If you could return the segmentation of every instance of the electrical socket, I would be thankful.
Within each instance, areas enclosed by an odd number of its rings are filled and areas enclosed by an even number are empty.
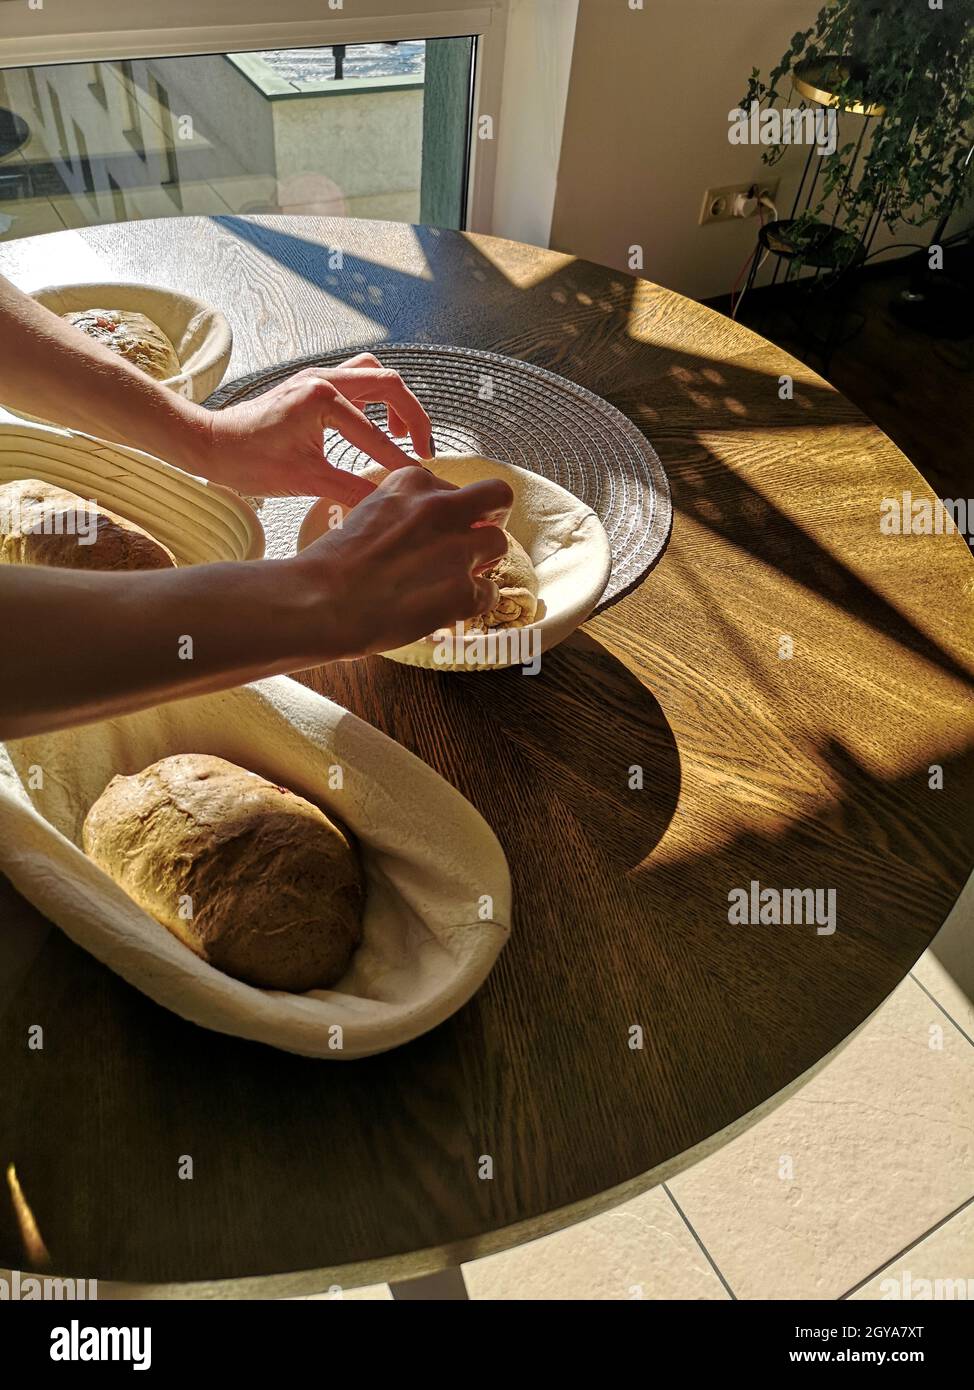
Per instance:
[[[738,184],[707,189],[704,194],[699,217],[699,225],[707,225],[713,223],[738,219],[734,211],[735,198],[739,195],[744,197],[765,195],[775,203],[778,187],[778,179],[763,179]]]

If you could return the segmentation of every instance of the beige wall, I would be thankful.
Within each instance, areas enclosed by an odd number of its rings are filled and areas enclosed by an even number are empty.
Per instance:
[[[821,0],[644,0],[644,9],[630,10],[628,0],[580,0],[551,238],[552,247],[625,270],[629,245],[644,247],[643,275],[696,298],[727,293],[754,243],[757,220],[697,225],[704,189],[772,175],[780,178],[778,209],[787,216],[807,150],[794,149],[772,171],[762,164],[760,147],[729,144],[727,112],[741,100],[752,66],[766,74],[786,49],[794,32],[811,24]],[[907,226],[897,231],[897,241],[926,240]],[[760,278],[770,277],[772,259]]]
[[[549,244],[573,46],[578,0],[509,0],[494,195],[490,230],[493,234],[542,246]]]

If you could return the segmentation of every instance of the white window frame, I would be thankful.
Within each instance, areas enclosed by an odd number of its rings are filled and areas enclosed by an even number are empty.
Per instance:
[[[72,0],[31,9],[26,0],[0,0],[0,68],[131,58],[159,57],[281,48],[474,35],[477,41],[466,222],[469,231],[491,231],[496,167],[496,139],[478,139],[477,117],[490,114],[498,127],[509,0],[477,0],[471,4],[453,0],[369,0],[369,15],[355,13],[361,0],[345,0],[340,9],[331,9],[331,0],[124,0]]]

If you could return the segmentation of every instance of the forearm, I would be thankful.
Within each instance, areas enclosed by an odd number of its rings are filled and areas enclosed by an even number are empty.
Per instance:
[[[157,382],[118,355],[34,301],[0,276],[0,343],[4,355],[0,375],[0,402],[10,408],[153,453],[189,471],[201,472],[206,449],[209,412]]]
[[[14,738],[122,714],[164,701],[211,692],[342,656],[337,632],[331,634],[305,589],[291,572],[291,560],[216,564],[152,572],[105,573],[18,566],[0,567],[0,611],[6,667],[0,685],[0,739]]]

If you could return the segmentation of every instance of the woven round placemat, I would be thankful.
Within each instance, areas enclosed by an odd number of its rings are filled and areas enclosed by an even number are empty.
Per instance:
[[[383,343],[300,358],[262,370],[223,385],[204,403],[215,409],[255,397],[289,375],[308,366],[333,366],[360,351],[373,351],[387,367],[397,370],[430,413],[437,453],[480,453],[544,475],[591,506],[606,529],[612,554],[612,573],[596,612],[636,585],[657,561],[666,546],[673,518],[669,485],[658,456],[643,434],[624,414],[597,395],[546,369],[495,353],[448,345]],[[333,430],[325,433],[325,452],[333,466],[359,471],[370,459]],[[384,406],[365,407],[374,422],[384,424]]]

